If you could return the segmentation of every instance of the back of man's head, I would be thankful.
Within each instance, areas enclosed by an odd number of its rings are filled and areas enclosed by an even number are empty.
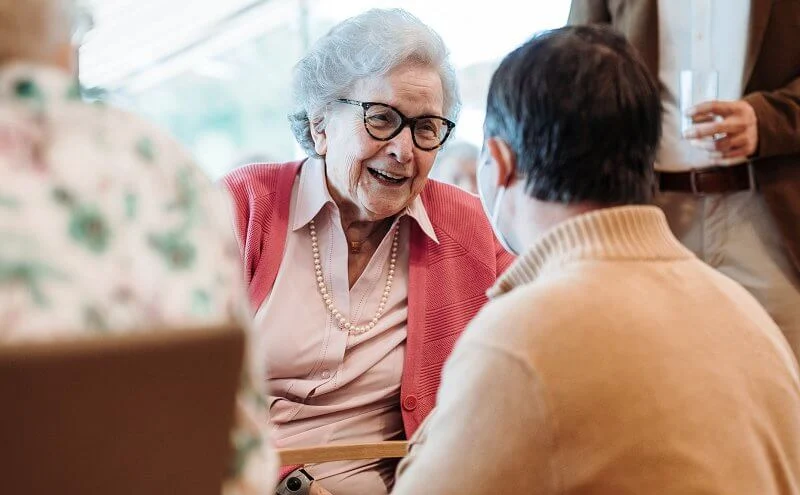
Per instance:
[[[488,94],[485,134],[487,138],[501,138],[515,152],[517,173],[524,180],[527,193],[538,200],[563,203],[587,202],[610,205],[647,203],[651,200],[654,181],[653,164],[661,132],[661,105],[657,84],[634,50],[621,35],[609,28],[600,26],[580,26],[557,29],[535,37],[508,55],[493,76]]]

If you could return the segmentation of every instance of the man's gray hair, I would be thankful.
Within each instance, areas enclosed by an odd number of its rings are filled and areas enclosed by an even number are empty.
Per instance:
[[[56,49],[71,42],[72,32],[76,9],[76,0],[0,0],[0,65],[15,60],[44,61],[52,56]]]
[[[308,54],[301,59],[295,67],[292,81],[294,108],[289,118],[293,133],[301,147],[311,156],[317,156],[311,134],[311,124],[318,130],[324,129],[324,110],[327,105],[339,98],[346,98],[356,82],[363,79],[384,76],[397,67],[408,64],[432,68],[440,74],[443,90],[443,112],[445,117],[456,122],[461,105],[455,71],[449,59],[449,53],[441,37],[434,31],[414,16],[402,9],[373,9],[346,20],[336,26],[326,35],[315,43]]]

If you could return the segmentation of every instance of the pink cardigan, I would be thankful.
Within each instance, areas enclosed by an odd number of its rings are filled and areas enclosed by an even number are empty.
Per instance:
[[[408,316],[406,355],[401,385],[401,404],[405,433],[409,438],[434,406],[443,366],[461,332],[487,301],[486,292],[514,259],[497,242],[478,198],[452,186],[429,180],[421,195],[439,241],[438,245],[428,237],[413,222],[409,257]],[[302,161],[279,164],[254,164],[237,169],[223,179],[233,197],[236,226],[252,308],[257,311],[274,284],[282,259],[289,223],[290,196]]]

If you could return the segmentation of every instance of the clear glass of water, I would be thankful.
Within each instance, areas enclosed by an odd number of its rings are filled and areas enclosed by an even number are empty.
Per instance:
[[[687,112],[693,107],[701,103],[718,99],[719,89],[719,75],[717,71],[713,70],[683,70],[680,74],[679,107],[681,115],[681,136],[694,125],[691,117],[687,116]],[[717,116],[709,115],[708,121],[717,120],[722,120]],[[700,141],[691,139],[692,144],[696,144]]]

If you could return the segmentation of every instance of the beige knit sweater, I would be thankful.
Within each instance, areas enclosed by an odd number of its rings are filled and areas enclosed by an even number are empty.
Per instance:
[[[558,225],[518,260],[492,291],[493,299],[465,333],[446,366],[436,409],[412,440],[412,450],[400,468],[395,494],[537,494],[800,495],[800,384],[797,365],[778,328],[746,290],[699,261],[674,238],[661,211],[652,207],[622,207],[589,213]]]

